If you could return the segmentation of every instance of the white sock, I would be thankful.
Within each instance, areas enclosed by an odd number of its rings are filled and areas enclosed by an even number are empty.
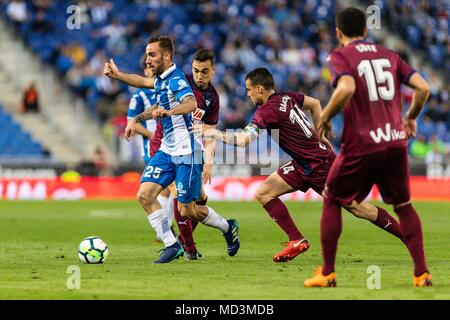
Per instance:
[[[161,195],[159,195],[158,194],[157,199],[163,209],[164,208],[166,207],[168,198]]]
[[[174,218],[173,207],[173,201],[171,197],[172,196],[167,197],[160,195],[158,195],[157,199],[161,206],[165,211],[167,216],[169,226],[171,226]]]
[[[211,208],[207,206],[208,210],[208,214],[204,220],[201,223],[215,228],[220,230],[224,233],[226,233],[229,229],[229,225],[227,221],[227,220],[222,217],[216,212]]]
[[[166,204],[166,209],[168,221],[169,226],[172,226],[174,218],[174,207],[173,198],[171,194],[167,199]]]
[[[161,239],[166,247],[173,245],[177,241],[172,232],[168,223],[166,214],[164,209],[159,209],[148,215],[148,219],[151,225],[156,232],[157,236]]]

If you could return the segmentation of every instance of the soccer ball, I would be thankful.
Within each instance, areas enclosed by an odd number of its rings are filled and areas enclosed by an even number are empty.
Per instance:
[[[106,244],[103,240],[96,236],[86,237],[80,244],[78,254],[79,258],[83,263],[94,264],[100,264],[104,262],[107,257],[109,252]]]

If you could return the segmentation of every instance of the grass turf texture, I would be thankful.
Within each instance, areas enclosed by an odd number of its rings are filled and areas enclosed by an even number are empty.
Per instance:
[[[311,276],[314,268],[321,263],[319,228],[321,203],[288,203],[289,209],[303,233],[311,241],[311,249],[289,263],[277,264],[272,262],[272,256],[283,248],[279,244],[287,238],[256,202],[238,203],[211,202],[210,205],[225,217],[234,217],[239,220],[240,228],[241,248],[236,257],[228,257],[224,239],[219,231],[200,225],[195,232],[196,243],[205,257],[199,261],[186,261],[182,259],[163,265],[150,264],[158,257],[156,250],[161,248],[140,207],[134,201],[19,202],[0,201],[0,299],[372,299],[450,299],[450,202],[434,203],[430,202],[414,203],[422,218],[427,259],[433,276],[434,288],[413,288],[412,283],[412,263],[406,249],[399,240],[365,221],[357,219],[345,212],[337,262],[337,289],[303,288],[303,281]],[[92,235],[100,236],[109,245],[110,255],[104,265],[87,265],[80,262],[77,255],[78,245],[83,238]],[[66,288],[67,268],[75,264],[81,268],[81,290],[70,290]],[[381,290],[367,289],[367,267],[377,264],[381,269]]]

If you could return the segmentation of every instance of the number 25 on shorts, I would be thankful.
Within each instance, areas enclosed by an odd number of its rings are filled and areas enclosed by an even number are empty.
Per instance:
[[[147,178],[151,178],[152,177],[156,179],[158,179],[162,170],[162,168],[150,166],[147,166],[144,172],[143,177]]]

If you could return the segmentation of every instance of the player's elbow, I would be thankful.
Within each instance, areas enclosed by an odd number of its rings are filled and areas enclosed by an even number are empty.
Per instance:
[[[422,96],[427,97],[430,95],[431,89],[429,84],[425,80],[420,83],[420,84],[416,89]]]
[[[348,97],[352,97],[354,94],[356,90],[356,87],[351,85],[347,85],[342,88],[342,92],[344,96]]]
[[[349,98],[353,96],[356,90],[356,86],[355,82],[353,78],[349,76],[346,76],[342,77],[338,84],[338,89],[342,95],[342,96],[347,97]]]

